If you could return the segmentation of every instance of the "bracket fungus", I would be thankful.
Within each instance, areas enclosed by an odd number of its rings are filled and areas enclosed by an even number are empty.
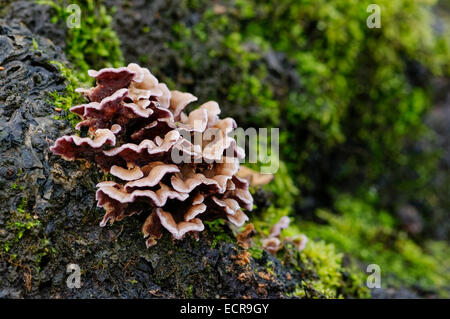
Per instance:
[[[203,221],[224,218],[234,225],[241,226],[249,219],[242,209],[252,210],[253,200],[248,188],[248,181],[235,175],[239,169],[239,159],[245,158],[244,152],[228,134],[237,126],[232,118],[219,119],[220,107],[215,101],[206,102],[186,115],[184,110],[188,104],[197,100],[193,94],[170,90],[146,69],[131,63],[127,67],[103,69],[99,71],[90,70],[88,74],[96,79],[96,87],[76,90],[87,98],[87,103],[72,107],[70,111],[79,115],[81,120],[76,127],[85,137],[74,135],[61,137],[51,146],[51,151],[67,160],[85,160],[94,163],[113,177],[97,184],[96,198],[98,207],[103,207],[106,212],[99,226],[136,214],[145,214],[146,218],[142,228],[147,247],[153,246],[162,235],[163,227],[177,239],[181,239],[188,233],[197,236],[204,228]]]

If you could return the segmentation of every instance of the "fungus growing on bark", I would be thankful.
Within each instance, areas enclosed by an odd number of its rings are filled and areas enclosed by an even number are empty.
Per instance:
[[[72,107],[70,111],[79,115],[82,120],[76,126],[86,137],[74,135],[60,137],[51,148],[52,152],[68,160],[80,159],[96,163],[101,168],[113,176],[112,180],[100,182],[96,193],[97,205],[106,211],[100,226],[136,214],[146,214],[142,230],[148,247],[154,245],[161,236],[163,228],[167,229],[175,239],[182,239],[188,232],[195,235],[204,229],[203,221],[223,218],[240,227],[249,219],[242,209],[252,210],[253,200],[248,190],[248,181],[235,175],[239,169],[239,159],[244,158],[244,152],[228,134],[237,126],[232,118],[219,119],[220,107],[215,101],[206,102],[188,114],[183,111],[188,104],[197,100],[192,94],[169,90],[165,84],[158,81],[147,69],[131,63],[127,67],[103,69],[99,71],[89,71],[89,75],[95,78],[97,85],[93,88],[76,90],[86,97],[88,103]]]
[[[248,180],[250,185],[251,186],[256,187],[265,185],[269,183],[274,179],[274,175],[272,174],[263,174],[253,170],[245,166],[241,166],[239,172],[236,174],[240,177]]]

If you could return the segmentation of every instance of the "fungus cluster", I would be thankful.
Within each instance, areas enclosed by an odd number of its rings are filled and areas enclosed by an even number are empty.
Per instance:
[[[269,236],[261,240],[262,244],[262,248],[267,251],[273,255],[276,255],[277,252],[284,247],[285,243],[290,242],[296,247],[298,251],[302,251],[306,246],[308,239],[306,235],[302,235],[293,237],[285,237],[281,240],[281,234],[283,230],[289,227],[290,223],[290,217],[284,216],[271,228]]]
[[[96,164],[112,177],[97,184],[96,200],[99,207],[103,207],[106,212],[99,226],[136,214],[145,214],[145,221],[142,228],[147,247],[153,246],[162,235],[163,227],[176,239],[181,239],[188,233],[197,236],[204,228],[203,221],[223,218],[240,227],[249,219],[241,209],[252,210],[253,202],[246,180],[236,176],[239,169],[239,160],[246,155],[229,134],[237,126],[232,118],[219,119],[220,107],[215,101],[206,102],[187,114],[184,110],[188,104],[197,100],[192,94],[169,90],[165,84],[158,81],[147,69],[131,63],[127,67],[103,69],[99,71],[90,70],[88,74],[96,79],[96,86],[89,89],[78,89],[86,98],[88,103],[72,107],[70,111],[79,115],[81,119],[76,128],[81,134],[60,137],[51,148],[51,151],[67,160],[82,159]]]

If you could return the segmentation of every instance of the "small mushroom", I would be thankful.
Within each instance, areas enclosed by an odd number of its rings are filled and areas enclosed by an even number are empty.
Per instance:
[[[203,220],[222,218],[240,227],[249,219],[244,211],[253,208],[253,199],[248,189],[249,181],[235,176],[239,169],[239,159],[245,155],[228,134],[237,126],[232,118],[219,119],[220,107],[215,101],[206,102],[188,114],[183,112],[187,105],[198,100],[193,94],[177,91],[171,91],[147,69],[131,62],[127,67],[102,69],[98,71],[91,70],[87,73],[96,79],[96,86],[92,88],[80,88],[75,91],[84,95],[89,102],[69,109],[82,118],[76,129],[88,128],[88,137],[66,136],[59,138],[51,148],[52,152],[68,160],[83,160],[95,163],[106,172],[110,173],[115,179],[98,183],[96,195],[97,205],[106,211],[99,226],[105,227],[108,221],[113,222],[135,214],[146,215],[142,230],[148,248],[155,245],[165,229],[176,239],[182,239],[187,233],[196,237],[204,229]],[[175,160],[174,154],[182,156],[183,161]]]

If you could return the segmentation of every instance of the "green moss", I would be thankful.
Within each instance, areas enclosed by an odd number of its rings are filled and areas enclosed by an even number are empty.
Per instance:
[[[268,260],[265,265],[265,267],[267,271],[270,275],[274,275],[275,273],[274,269],[274,265],[272,261],[270,260]]]
[[[24,194],[16,207],[16,210],[7,216],[6,223],[6,228],[8,232],[7,236],[0,238],[0,259],[8,263],[12,266],[34,277],[34,280],[39,281],[39,273],[41,269],[41,263],[45,255],[49,257],[54,256],[57,252],[51,245],[50,241],[43,234],[42,224],[37,215],[33,215],[30,211],[31,206],[28,202],[27,198]]]
[[[15,182],[11,185],[10,189],[13,190],[18,190],[22,191],[24,188],[24,186],[20,185],[16,182]]]
[[[253,258],[257,260],[262,259],[263,255],[263,250],[259,247],[253,246],[249,248],[248,251],[251,255]]]
[[[278,207],[287,208],[291,208],[297,199],[300,195],[300,191],[295,184],[293,179],[286,165],[282,160],[278,162],[279,167],[275,175],[273,180],[268,185],[263,188],[271,192],[275,195],[274,205]]]
[[[295,247],[288,243],[279,254],[280,258],[295,268],[301,275],[302,280],[292,295],[297,297],[306,298],[370,298],[370,293],[363,280],[363,273],[359,270],[355,268],[350,268],[343,265],[343,255],[337,252],[334,245],[325,243],[324,241],[309,241],[304,250],[299,253]]]
[[[149,33],[151,29],[150,28],[149,26],[144,26],[141,30],[142,33]]]
[[[66,27],[66,53],[77,72],[79,80],[84,83],[90,83],[91,81],[87,74],[89,68],[99,69],[105,67],[118,67],[122,66],[124,62],[120,47],[120,42],[116,33],[111,27],[112,18],[111,15],[114,11],[108,11],[100,0],[76,0],[69,3],[79,5],[81,14],[80,21],[80,28],[75,27],[73,28]],[[51,6],[55,12],[52,21],[64,25],[73,12],[67,9],[68,3],[62,0],[37,0],[38,3]]]
[[[272,204],[270,208],[264,211],[263,215],[254,220],[255,223],[261,225],[266,224],[270,225],[275,223],[282,217],[292,213],[293,211],[293,206],[300,196],[300,191],[297,187],[285,162],[270,154],[270,150],[268,147],[268,152],[272,162],[274,167],[278,167],[271,182],[266,185],[261,186],[269,195]],[[253,169],[258,172],[261,171],[261,167],[268,165],[263,163],[258,159],[258,163],[246,163],[245,165]],[[250,190],[253,193],[258,189],[251,187]],[[258,150],[259,145],[255,145],[254,149]],[[270,140],[265,143],[270,146]]]
[[[306,298],[366,298],[370,297],[370,293],[364,282],[365,277],[363,271],[357,267],[355,263],[344,266],[343,261],[343,254],[338,251],[333,244],[328,243],[324,241],[315,241],[310,239],[305,248],[302,252],[298,252],[297,248],[288,241],[285,242],[282,249],[276,255],[284,264],[293,266],[295,270],[301,274],[302,282],[296,289],[292,296]],[[261,237],[267,237],[271,228],[284,216],[289,216],[292,210],[288,207],[281,208],[273,205],[264,210],[260,216],[252,219],[258,234],[253,239],[255,245],[248,250],[255,259],[262,258]],[[306,233],[302,227],[292,223],[289,228],[282,231],[281,239],[288,237],[295,237]],[[272,265],[265,265],[270,269]]]
[[[211,232],[214,236],[212,241],[211,244],[211,248],[214,249],[219,242],[226,242],[233,243],[236,241],[229,232],[229,229],[224,220],[220,219],[215,219],[217,220],[209,221],[204,221],[207,231]]]
[[[37,43],[36,39],[33,38],[32,41],[33,50],[37,51],[39,49],[38,45],[38,41]]]
[[[424,287],[443,287],[448,284],[449,263],[446,243],[426,242],[420,246],[403,233],[396,231],[397,226],[390,213],[373,207],[363,201],[343,199],[338,195],[345,189],[364,192],[376,185],[388,198],[425,201],[431,198],[427,184],[435,166],[436,154],[413,154],[405,147],[429,134],[421,121],[431,104],[428,82],[413,77],[408,69],[416,63],[428,69],[433,74],[449,75],[450,60],[447,41],[432,33],[430,12],[432,2],[398,1],[381,0],[383,28],[377,30],[366,28],[368,1],[339,0],[331,1],[288,0],[284,2],[249,0],[224,1],[227,10],[223,13],[214,12],[211,1],[185,0],[180,7],[199,12],[200,19],[188,24],[182,21],[171,27],[176,40],[168,42],[165,47],[174,51],[187,81],[163,79],[172,88],[198,89],[196,81],[203,78],[211,69],[223,71],[225,81],[201,95],[224,102],[224,112],[236,107],[249,113],[238,124],[246,126],[280,126],[282,159],[274,181],[263,188],[273,195],[273,205],[253,220],[258,231],[264,234],[283,216],[292,215],[294,203],[301,207],[304,194],[333,207],[341,215],[333,215],[327,210],[320,210],[317,215],[329,223],[325,225],[302,221],[285,231],[284,236],[306,232],[310,239],[323,238],[326,242],[312,240],[300,255],[296,270],[310,274],[296,293],[300,296],[319,297],[366,296],[360,270],[348,269],[342,265],[342,252],[368,263],[377,263],[394,276],[385,278],[389,283],[413,285],[417,282]],[[67,80],[67,91],[63,94],[53,93],[54,106],[65,110],[61,116],[75,124],[78,119],[67,115],[67,110],[80,100],[74,89],[80,85],[90,85],[86,69],[123,65],[118,38],[111,28],[111,17],[100,1],[77,1],[83,12],[81,29],[67,29],[67,54],[73,65],[72,71],[60,64],[59,68]],[[265,54],[280,51],[296,68],[295,72],[301,81],[301,88],[281,85],[272,79]],[[220,241],[235,241],[226,231],[222,222],[207,223],[208,231],[215,233],[212,248]],[[63,23],[68,15],[62,1],[44,1],[55,9],[54,23]],[[249,250],[255,258],[263,254],[257,245]],[[145,26],[141,31],[146,34],[150,29]],[[150,58],[144,55],[141,64]],[[391,205],[391,201],[385,200],[385,206]]]
[[[426,199],[426,183],[433,169],[433,154],[428,157],[405,152],[404,144],[406,140],[414,140],[427,132],[420,119],[431,104],[427,85],[408,78],[407,71],[413,61],[420,63],[436,74],[449,74],[450,66],[449,47],[444,38],[435,35],[432,29],[431,2],[416,2],[409,0],[376,2],[381,8],[383,25],[382,29],[369,29],[366,25],[368,1],[315,1],[291,0],[279,5],[271,1],[265,3],[255,0],[236,3],[243,27],[240,33],[244,41],[256,39],[271,46],[275,50],[281,51],[297,62],[297,71],[303,83],[303,90],[290,90],[285,103],[279,106],[285,119],[282,123],[283,155],[298,185],[308,192],[327,193],[333,188],[341,189],[343,185],[362,185],[366,187],[389,178],[392,186],[386,193],[402,192],[417,197],[418,189]],[[406,166],[409,171],[413,168],[420,178],[412,178],[405,182],[398,181],[398,176],[408,176],[405,171]]]
[[[381,185],[385,204],[389,206],[398,195],[405,200],[417,199],[427,203],[431,192],[427,184],[436,166],[436,153],[426,151],[419,153],[411,150],[414,142],[431,135],[421,121],[431,104],[428,76],[419,79],[417,74],[424,73],[449,75],[450,57],[447,40],[433,32],[431,11],[434,3],[403,0],[394,3],[386,0],[376,3],[381,6],[383,28],[371,29],[366,26],[368,1],[337,0],[331,1],[288,0],[281,4],[275,1],[223,1],[224,12],[217,12],[210,1],[181,1],[180,8],[189,8],[189,14],[198,14],[201,18],[191,24],[180,22],[172,27],[176,40],[168,44],[176,56],[182,60],[180,73],[188,75],[189,81],[188,89],[198,91],[194,81],[219,69],[226,81],[215,80],[218,86],[207,90],[205,96],[222,101],[224,111],[232,113],[242,126],[265,127],[280,126],[282,159],[287,165],[289,175],[302,194],[330,204],[335,194],[344,189],[355,192]],[[301,83],[295,84],[275,81],[266,55],[275,53],[285,55]],[[303,205],[304,198],[297,195],[292,196],[298,206]],[[187,86],[184,81],[176,87]]]
[[[427,150],[415,151],[413,146],[420,140],[430,141],[432,135],[423,124],[423,118],[432,105],[429,76],[416,76],[423,71],[432,75],[449,75],[450,59],[448,41],[433,32],[431,11],[434,3],[408,0],[378,2],[382,11],[382,29],[369,29],[366,24],[368,1],[353,1],[349,0],[327,1],[290,0],[283,2],[251,0],[247,1],[224,1],[225,13],[216,13],[206,1],[197,1],[190,8],[200,11],[202,18],[191,26],[183,24],[174,28],[180,39],[173,47],[183,60],[182,71],[197,77],[195,70],[203,67],[202,59],[209,59],[230,73],[239,74],[236,81],[224,84],[214,92],[218,96],[225,91],[226,102],[235,103],[244,109],[259,110],[239,123],[246,126],[280,126],[281,135],[282,166],[274,181],[264,188],[273,194],[273,205],[259,216],[251,218],[259,232],[267,234],[271,226],[283,216],[292,214],[294,205],[302,211],[305,197],[311,198],[321,206],[336,207],[341,203],[340,194],[347,191],[358,195],[377,188],[380,207],[390,208],[404,202],[416,201],[432,206],[439,190],[430,188],[429,183],[435,171],[438,154]],[[351,220],[345,213],[336,220],[325,212],[318,213],[322,218],[329,219],[330,225],[320,225],[310,222],[301,222],[297,233],[305,231],[311,238],[318,237],[335,244],[337,251],[354,256],[369,263],[378,256],[388,272],[395,274],[403,268],[407,270],[396,279],[409,285],[416,281],[427,287],[444,284],[443,271],[436,268],[436,258],[425,243],[418,244],[400,232],[389,210],[375,209],[373,213],[365,214],[366,206]],[[284,91],[271,82],[264,54],[271,51],[282,52],[296,67],[296,72],[301,81],[301,88],[288,86]],[[337,288],[330,282],[324,285],[333,289],[317,288],[326,296]],[[194,41],[204,43],[206,53],[198,51]],[[362,273],[351,270],[348,278]],[[352,227],[364,229],[352,234]],[[370,241],[363,236],[374,236]],[[389,238],[395,243],[390,245]]]
[[[52,64],[56,65],[63,76],[64,76],[65,80],[66,87],[64,92],[51,92],[49,102],[56,108],[63,110],[62,115],[60,116],[55,116],[55,119],[63,119],[68,120],[74,127],[81,119],[75,114],[68,111],[73,106],[83,103],[84,99],[79,93],[75,92],[76,88],[80,87],[81,81],[80,81],[77,73],[72,71],[66,66],[62,63],[58,61],[52,61]]]
[[[403,232],[396,230],[396,222],[390,214],[385,211],[378,211],[366,202],[349,197],[343,196],[336,202],[335,207],[340,215],[336,215],[326,210],[317,210],[317,216],[328,222],[325,226],[310,222],[300,222],[292,227],[300,230],[312,238],[319,238],[335,245],[339,251],[344,252],[368,264],[378,264],[381,268],[382,274],[382,286],[397,286],[401,285],[414,286],[420,286],[424,289],[436,290],[444,295],[450,284],[450,278],[448,270],[449,260],[444,254],[434,255],[438,251],[429,247],[438,247],[442,251],[449,251],[448,245],[442,242],[433,242],[425,243],[425,249],[419,246]],[[287,233],[293,230],[288,229]]]
[[[223,220],[219,219],[215,219],[217,220],[209,221],[205,221],[205,225],[206,225],[209,231],[215,234],[220,234],[224,232],[224,227],[226,223]]]

